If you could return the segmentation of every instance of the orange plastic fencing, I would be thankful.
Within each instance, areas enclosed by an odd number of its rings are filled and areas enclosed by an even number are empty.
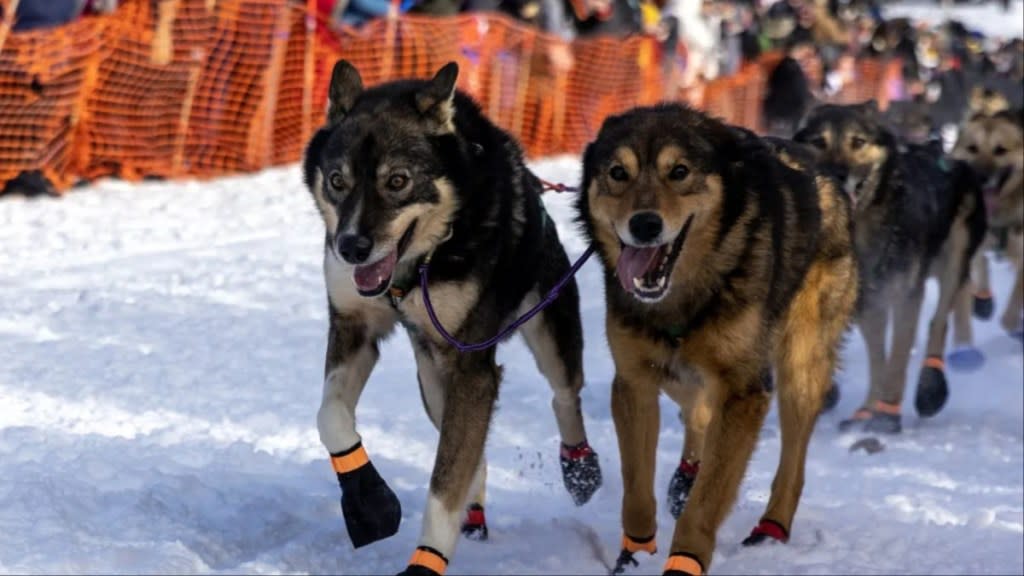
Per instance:
[[[471,94],[494,121],[518,136],[531,156],[579,152],[594,136],[605,118],[630,107],[666,100],[685,100],[731,122],[760,129],[760,109],[766,75],[780,56],[771,54],[743,66],[739,72],[684,93],[676,84],[685,50],[667,55],[655,40],[645,37],[584,39],[570,45],[575,64],[567,71],[554,68],[546,55],[557,39],[500,15],[475,13],[448,18],[412,17],[372,21],[361,29],[331,30],[314,16],[312,0],[128,0],[111,16],[86,18],[61,28],[28,32],[10,32],[10,9],[0,24],[0,186],[24,171],[39,170],[62,191],[78,180],[113,175],[132,180],[147,177],[214,176],[254,170],[299,160],[308,137],[322,122],[331,68],[339,57],[353,61],[368,86],[401,77],[426,78],[451,59],[460,64],[459,87]],[[835,99],[846,102],[876,97],[885,105],[888,84],[899,69],[890,62],[858,61],[857,81]],[[808,61],[807,70],[820,78],[820,65]]]

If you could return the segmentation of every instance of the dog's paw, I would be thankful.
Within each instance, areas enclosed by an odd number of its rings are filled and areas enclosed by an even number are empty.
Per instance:
[[[972,311],[974,316],[981,320],[988,320],[992,318],[995,308],[993,299],[991,295],[975,295],[973,298]]]
[[[844,419],[839,422],[838,427],[840,432],[851,432],[858,428],[863,428],[866,422],[872,418],[873,414],[871,410],[862,407],[849,417]]]
[[[759,545],[765,542],[772,541],[784,543],[788,541],[789,535],[787,530],[780,524],[772,520],[766,519],[762,519],[758,525],[753,529],[748,537],[742,541],[742,546],[752,546]]]
[[[444,573],[439,573],[427,567],[417,565],[415,566],[410,566],[395,576],[440,576]]]
[[[668,486],[668,492],[667,497],[669,510],[673,518],[678,518],[685,506],[699,470],[699,461],[694,462],[684,459],[682,459],[673,476]]]
[[[962,372],[972,372],[981,368],[985,362],[985,358],[983,353],[979,349],[972,346],[963,346],[955,349],[948,354],[946,360],[950,367],[955,370]]]
[[[483,506],[477,503],[473,503],[467,509],[467,515],[461,527],[461,532],[467,539],[477,541],[486,541],[488,538],[488,531]]]
[[[828,391],[827,391],[822,403],[821,413],[827,413],[837,406],[841,396],[841,393],[838,385],[834,381]]]
[[[585,441],[575,446],[561,445],[560,461],[564,484],[576,506],[581,506],[589,501],[602,484],[602,474],[597,453]]]
[[[624,574],[630,566],[638,566],[639,564],[635,558],[635,554],[639,552],[645,552],[652,555],[657,552],[657,548],[655,535],[641,539],[635,539],[625,534],[622,539],[622,547],[614,567],[611,572],[612,575]]]
[[[338,476],[342,489],[341,506],[349,536],[354,547],[358,548],[392,536],[398,531],[401,518],[401,505],[396,495],[380,476],[370,461],[354,470]]]
[[[881,413],[875,412],[871,418],[864,422],[864,431],[879,434],[884,434],[893,435],[902,433],[901,414]]]
[[[701,576],[704,572],[703,564],[694,556],[688,554],[678,553],[669,556],[664,568],[663,576]]]
[[[448,559],[435,549],[425,546],[420,546],[415,551],[406,569],[395,576],[442,576],[446,571],[448,564]]]
[[[949,393],[948,383],[941,365],[941,360],[930,358],[920,373],[915,398],[915,407],[920,417],[931,417],[939,413],[948,399]]]

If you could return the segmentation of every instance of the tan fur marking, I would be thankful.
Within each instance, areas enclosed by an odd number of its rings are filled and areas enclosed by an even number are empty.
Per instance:
[[[631,148],[624,146],[617,148],[614,154],[614,158],[619,162],[629,175],[632,178],[636,178],[640,171],[639,159],[636,154]]]
[[[430,286],[430,297],[432,306],[439,321],[447,332],[454,335],[460,328],[470,311],[477,304],[480,286],[474,281],[458,283],[449,282]],[[400,307],[406,318],[430,336],[431,340],[439,344],[445,341],[433,326],[424,306],[422,292],[417,290],[412,292],[401,302]]]
[[[440,196],[438,203],[419,203],[402,212],[389,224],[388,233],[392,243],[396,243],[414,219],[418,222],[411,242],[403,255],[403,260],[409,261],[429,252],[446,239],[450,231],[450,225],[459,207],[452,184],[446,178],[439,178],[433,182]]]

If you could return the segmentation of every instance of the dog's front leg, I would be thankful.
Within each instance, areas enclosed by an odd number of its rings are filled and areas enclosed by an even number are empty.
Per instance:
[[[706,433],[700,473],[697,477],[686,506],[676,523],[670,554],[665,566],[665,574],[702,574],[711,563],[718,528],[733,505],[741,482],[757,440],[759,431],[769,407],[770,394],[763,388],[766,367],[761,372],[713,370],[702,371],[709,389],[712,415]]]
[[[610,314],[607,326],[609,340],[616,368],[611,394],[612,414],[619,446],[623,484],[622,517],[623,536],[621,551],[612,574],[621,574],[631,565],[638,564],[633,557],[640,550],[651,554],[656,553],[656,501],[654,493],[654,479],[660,418],[658,399],[661,384],[667,380],[667,353],[658,356],[659,346],[649,340],[614,322]]]
[[[377,335],[358,315],[340,313],[331,309],[323,396],[317,419],[321,441],[329,452],[342,491],[341,506],[352,545],[357,548],[388,537],[397,532],[401,517],[400,503],[394,493],[386,484],[370,461],[355,428],[355,409],[364,386],[378,358]]]
[[[1000,320],[1002,327],[1012,335],[1020,339],[1024,339],[1024,232],[1012,232],[1008,246],[1008,255],[1016,268],[1016,274],[1011,294],[1008,300],[1006,308]]]
[[[446,381],[439,443],[427,501],[419,544],[403,574],[409,576],[417,575],[430,576],[443,574],[456,544],[466,503],[475,484],[479,481],[480,465],[500,380],[500,368],[496,366],[494,348],[482,352],[462,353],[452,350],[443,351],[444,356],[438,364]]]

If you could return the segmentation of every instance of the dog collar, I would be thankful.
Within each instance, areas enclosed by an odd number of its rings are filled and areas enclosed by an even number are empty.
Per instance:
[[[417,287],[420,267],[425,263],[429,262],[437,248],[442,244],[448,241],[452,237],[453,233],[451,226],[449,226],[446,236],[428,253],[417,260],[414,265],[409,267],[410,272],[402,277],[394,278],[388,291],[388,296],[390,304],[397,309],[401,302],[411,291]]]
[[[424,259],[420,258],[413,266],[409,267],[410,272],[400,277],[394,278],[388,291],[388,297],[391,304],[394,308],[398,308],[399,305],[409,292],[415,288],[417,283],[417,272]]]

